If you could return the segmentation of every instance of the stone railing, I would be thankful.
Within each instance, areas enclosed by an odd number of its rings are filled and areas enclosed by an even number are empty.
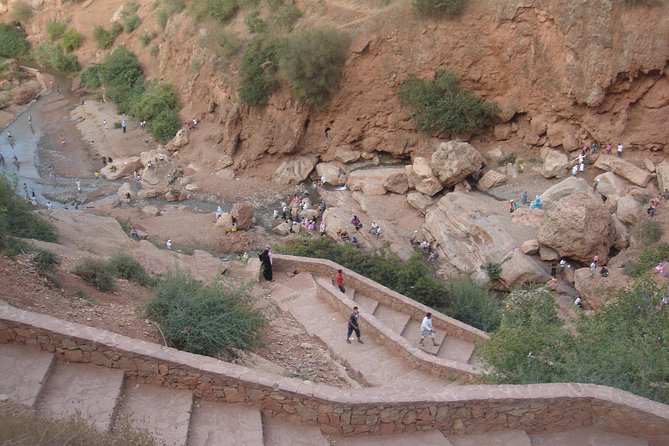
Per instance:
[[[372,315],[366,315],[358,321],[366,337],[370,336],[390,349],[408,364],[417,369],[421,369],[432,375],[450,379],[469,379],[480,375],[480,370],[469,364],[445,359],[426,353],[415,345],[411,344],[403,337],[393,332],[384,324]],[[329,280],[326,284],[317,278],[317,295],[339,311],[347,315],[351,313],[356,303],[344,295]]]
[[[448,386],[438,393],[412,390],[380,388],[340,389],[322,385],[308,385],[299,381],[134,339],[110,332],[11,307],[3,302],[0,306],[0,343],[23,344],[54,353],[59,359],[119,369],[139,382],[192,391],[195,396],[213,401],[242,403],[259,408],[267,416],[318,426],[328,434],[359,435],[411,432],[418,430],[440,430],[447,435],[478,433],[506,429],[521,429],[531,433],[557,431],[593,426],[645,439],[653,446],[666,446],[669,435],[669,407],[617,389],[594,385],[573,384]]]
[[[344,273],[346,286],[354,289],[364,295],[390,307],[399,312],[409,315],[412,319],[421,321],[427,312],[432,312],[433,325],[436,330],[444,331],[447,335],[456,337],[468,342],[483,344],[490,338],[484,331],[477,329],[417,302],[344,267],[329,260],[274,254],[275,265],[286,270],[297,270],[303,272],[309,272],[315,275],[334,278],[338,269],[342,269]]]

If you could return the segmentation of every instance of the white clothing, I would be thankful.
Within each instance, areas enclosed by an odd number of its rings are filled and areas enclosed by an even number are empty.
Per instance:
[[[172,250],[172,242],[173,241],[169,240],[166,242],[166,246],[168,250]]]
[[[579,169],[581,173],[582,172],[584,171],[584,163],[580,163]]]
[[[617,149],[617,150],[619,153],[623,151],[623,144],[618,144]]]
[[[576,176],[576,175],[578,171],[578,166],[576,165],[574,165],[572,169],[572,175],[575,176]]]
[[[579,306],[581,305],[582,301],[581,297],[577,297],[574,302],[574,305]]]
[[[433,332],[433,330],[432,319],[425,316],[422,321],[420,329],[421,331],[421,335],[424,336],[431,336]]]

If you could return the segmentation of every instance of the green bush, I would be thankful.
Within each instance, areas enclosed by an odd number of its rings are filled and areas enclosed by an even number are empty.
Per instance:
[[[0,58],[16,58],[27,54],[29,50],[29,45],[23,32],[18,27],[3,23],[0,23]]]
[[[249,350],[258,344],[266,321],[261,312],[253,306],[253,300],[247,289],[214,283],[206,284],[183,274],[168,276],[156,285],[154,296],[147,304],[147,315],[157,321],[163,332],[168,345],[188,352],[216,357],[222,355],[227,358],[234,357],[238,350]]]
[[[63,33],[61,41],[62,46],[68,53],[80,47],[82,42],[82,36],[75,29],[69,28]]]
[[[86,258],[78,265],[76,267],[73,273],[88,283],[101,291],[106,292],[114,289],[114,277],[107,263],[101,260],[90,258]]]
[[[105,87],[107,97],[116,104],[119,114],[129,113],[132,105],[142,93],[144,80],[142,69],[135,55],[126,49],[125,47],[119,46],[108,56],[101,65],[99,70],[101,83]]]
[[[143,47],[147,47],[148,45],[154,37],[154,35],[150,34],[146,31],[144,31],[139,35],[139,39]]]
[[[348,46],[348,37],[339,31],[331,30],[308,30],[300,33],[289,39],[279,54],[279,66],[281,74],[292,88],[293,97],[309,105],[318,106],[324,104],[327,100],[329,95],[337,89],[346,56],[346,50]]]
[[[453,72],[441,68],[437,70],[435,79],[431,81],[424,81],[412,75],[401,84],[398,91],[400,103],[411,110],[410,116],[413,120],[418,130],[429,132],[435,131],[459,134],[468,133],[483,128],[489,119],[498,113],[498,109],[495,103],[487,103],[470,92],[457,86],[458,78]]]
[[[80,76],[81,82],[81,86],[85,88],[95,89],[101,86],[100,70],[101,64],[93,64],[83,71]]]
[[[663,230],[660,224],[655,220],[650,219],[643,221],[634,227],[632,234],[636,242],[637,240],[641,246],[648,246],[658,242],[661,238],[663,234]]]
[[[240,72],[240,90],[239,94],[242,101],[257,106],[266,104],[271,94],[278,86],[277,75],[277,66],[279,42],[275,39],[265,35],[254,38],[247,47],[242,58]]]
[[[169,19],[173,14],[178,13],[184,10],[186,6],[184,0],[162,0],[160,3],[160,8],[157,13],[157,18],[160,28],[164,29]]]
[[[48,250],[38,249],[33,256],[32,261],[39,271],[44,272],[48,272],[52,271],[61,264],[61,260],[59,256]]]
[[[257,10],[251,12],[245,16],[244,21],[250,33],[261,33],[267,31],[267,25],[266,21],[260,18],[260,14]]]
[[[155,44],[151,47],[150,52],[150,53],[153,57],[157,57],[159,53],[159,46]]]
[[[55,20],[48,23],[47,28],[47,34],[50,41],[54,42],[58,40],[62,36],[66,29],[66,25],[62,22]]]
[[[4,176],[0,176],[0,250],[4,250],[13,246],[17,246],[16,242],[16,238],[25,238],[41,240],[51,242],[57,241],[55,229],[51,223],[44,219],[34,211],[30,203],[18,197],[14,187]]]
[[[455,17],[461,13],[465,4],[465,0],[413,0],[413,6],[419,15],[428,17],[439,16]]]
[[[493,293],[467,278],[455,278],[448,281],[439,280],[435,277],[421,254],[417,253],[406,261],[386,252],[370,252],[362,251],[349,243],[339,244],[328,238],[322,237],[304,237],[289,241],[286,245],[276,247],[276,252],[308,257],[329,259],[385,286],[439,311],[452,316],[466,323],[483,330],[491,330],[497,327],[500,319],[497,299]]]
[[[33,49],[32,56],[41,66],[53,68],[64,73],[74,73],[80,71],[80,66],[76,56],[65,54],[61,47],[52,43],[45,43],[39,45]]]
[[[302,17],[302,13],[300,9],[294,4],[285,4],[280,7],[276,14],[273,18],[275,24],[282,29],[286,31],[292,31],[293,28],[296,21]]]
[[[484,270],[485,270],[490,280],[491,280],[495,281],[500,279],[502,270],[501,265],[497,263],[493,262],[487,262],[484,266]]]
[[[11,14],[14,21],[19,22],[23,24],[32,18],[33,14],[33,10],[31,6],[26,2],[22,0],[17,0],[14,4],[12,8]]]
[[[141,19],[135,14],[131,14],[133,15],[126,16],[123,21],[123,28],[126,33],[130,33],[137,29],[141,23]]]
[[[624,272],[629,276],[634,277],[638,277],[646,273],[659,263],[665,261],[669,261],[669,244],[662,242],[645,247],[639,257],[635,260],[627,262],[624,266]]]
[[[208,19],[213,19],[222,24],[224,24],[233,17],[234,17],[239,7],[237,0],[201,0],[190,4],[190,13],[196,22],[201,22]]]
[[[111,33],[114,38],[114,39],[120,35],[123,32],[124,28],[122,24],[117,21],[112,23],[110,30]]]
[[[177,112],[180,107],[176,91],[172,85],[156,82],[147,83],[143,92],[135,101],[129,111],[131,115],[140,119],[148,122],[148,130],[159,142],[164,143],[174,137],[180,125]]]
[[[153,279],[147,272],[141,264],[130,255],[122,253],[118,253],[109,260],[108,267],[111,274],[115,277],[125,279],[139,284],[145,286],[153,284]]]
[[[96,26],[93,32],[93,36],[99,49],[106,49],[110,48],[113,44],[115,40],[116,36],[114,36],[111,32],[107,31],[104,27],[100,26]]]

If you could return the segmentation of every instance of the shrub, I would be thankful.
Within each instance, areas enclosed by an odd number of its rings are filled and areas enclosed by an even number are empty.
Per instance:
[[[105,86],[107,97],[116,104],[119,113],[128,113],[133,103],[141,93],[143,88],[143,73],[140,65],[135,55],[129,51],[124,47],[117,47],[104,61],[99,68],[101,83]]]
[[[100,87],[101,85],[100,71],[101,65],[99,64],[93,64],[81,73],[80,77],[81,81],[81,85],[85,88],[95,89]]]
[[[110,31],[114,39],[120,35],[123,31],[123,26],[120,22],[116,21],[117,22],[113,22],[111,26]]]
[[[435,16],[440,16],[455,17],[461,13],[465,3],[465,0],[413,0],[413,6],[419,15],[430,17]]]
[[[179,127],[179,123],[177,111],[180,107],[176,91],[173,86],[165,83],[153,82],[148,82],[142,95],[137,98],[129,111],[131,115],[148,122],[148,130],[159,142],[164,143],[170,140],[176,133]]]
[[[222,24],[226,23],[229,20],[235,15],[239,7],[237,0],[203,0],[196,2],[192,2],[190,6],[190,12],[196,22],[200,22],[205,20],[211,18]]]
[[[52,43],[45,43],[37,46],[33,51],[33,58],[42,66],[53,68],[64,73],[73,73],[79,71],[80,67],[76,56],[65,54],[60,46]]]
[[[669,260],[669,244],[662,242],[650,246],[646,246],[636,260],[627,262],[624,266],[624,271],[628,276],[635,277],[639,277],[661,262]]]
[[[61,41],[62,46],[68,53],[80,47],[82,42],[82,36],[75,29],[69,28],[63,33]]]
[[[62,263],[60,257],[48,250],[39,249],[33,256],[32,260],[33,264],[37,267],[39,271],[44,272],[48,272],[52,271]]]
[[[337,89],[342,70],[346,57],[346,50],[349,42],[346,34],[333,30],[304,31],[288,40],[280,53],[279,64],[281,73],[291,87],[293,97],[309,105],[319,106],[325,103],[329,95]]]
[[[297,20],[302,17],[302,13],[300,9],[294,4],[285,4],[280,7],[278,11],[276,16],[274,16],[274,20],[275,24],[286,31],[292,31],[294,25]]]
[[[73,273],[88,283],[101,291],[105,292],[113,290],[114,286],[114,277],[106,262],[91,258],[86,258],[78,265],[76,267]]]
[[[246,15],[244,21],[250,33],[261,33],[267,31],[267,25],[266,21],[261,18],[259,11],[254,11]]]
[[[487,262],[484,266],[484,270],[485,270],[490,280],[491,280],[495,281],[500,279],[502,270],[501,265],[497,263],[493,262]]]
[[[413,120],[418,130],[429,132],[433,131],[455,133],[455,134],[468,133],[483,128],[489,118],[494,116],[499,112],[495,103],[487,103],[474,95],[468,90],[457,87],[458,77],[452,72],[441,68],[437,70],[435,79],[431,81],[426,81],[419,79],[412,75],[401,84],[398,91],[400,103],[411,110],[410,116]]]
[[[141,264],[130,255],[122,253],[118,253],[110,259],[108,265],[109,271],[116,277],[118,277],[137,283],[144,286],[150,285],[154,282],[152,278],[147,272]]]
[[[182,274],[168,276],[156,285],[153,298],[147,304],[147,315],[158,322],[169,346],[193,353],[214,356],[234,357],[237,351],[252,348],[258,344],[266,321],[260,311],[253,307],[253,300],[247,289],[215,283],[207,284]]]
[[[155,44],[151,47],[150,52],[150,53],[153,57],[157,57],[159,53],[159,46]]]
[[[641,246],[648,246],[658,242],[661,238],[663,234],[663,230],[657,220],[647,220],[643,221],[635,227],[632,233],[633,237],[639,242]]]
[[[126,16],[123,21],[123,28],[126,33],[130,33],[137,29],[141,23],[141,19],[135,14],[131,14],[133,15]]]
[[[140,34],[139,39],[143,47],[147,47],[148,45],[154,37],[151,33],[150,35],[147,31],[145,31]]]
[[[116,36],[111,33],[101,26],[97,26],[94,28],[93,35],[94,39],[99,49],[105,49],[110,48],[113,44],[115,40]]]
[[[497,298],[494,293],[487,288],[475,282],[469,277],[463,276],[447,280],[446,285],[446,289],[451,302],[452,316],[457,319],[487,332],[493,331],[499,326],[501,319],[501,315]]]
[[[17,0],[13,5],[11,14],[14,21],[24,23],[31,19],[33,15],[33,10],[31,6],[26,2],[22,0]]]
[[[47,26],[47,35],[51,41],[57,41],[62,36],[66,29],[66,25],[62,22],[58,21],[50,21]]]
[[[243,102],[256,106],[266,104],[271,94],[276,88],[278,84],[276,75],[277,69],[277,58],[279,43],[277,40],[267,36],[258,36],[252,40],[246,49],[241,61],[240,98]]]
[[[3,23],[0,23],[0,57],[5,58],[16,58],[28,54],[29,46],[24,34],[18,27]]]

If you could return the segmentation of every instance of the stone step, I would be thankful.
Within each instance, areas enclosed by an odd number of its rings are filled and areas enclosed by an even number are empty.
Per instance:
[[[302,272],[294,275],[288,280],[284,282],[284,285],[292,289],[297,291],[301,291],[311,289],[316,287],[313,275],[307,272]]]
[[[263,426],[259,409],[243,405],[218,403],[200,400],[194,404],[193,413],[191,417],[188,441],[188,446],[263,446]]]
[[[439,350],[437,354],[438,357],[462,363],[468,363],[472,359],[475,347],[472,343],[462,340],[453,336],[446,336],[444,340],[440,344]]]
[[[331,446],[325,438],[318,427],[297,423],[293,423],[283,420],[273,419],[263,416],[263,422],[264,446]]]
[[[408,340],[411,345],[417,346],[425,352],[436,356],[446,336],[445,332],[437,329],[434,338],[435,342],[440,345],[434,346],[430,339],[425,339],[423,347],[419,345],[421,335],[420,331],[421,321],[410,319],[401,335]]]
[[[533,446],[529,437],[523,430],[503,430],[501,431],[494,431],[481,434],[477,434],[457,436],[449,436],[448,438],[454,446]],[[575,443],[571,446],[579,445],[579,443]]]
[[[452,446],[452,443],[438,431],[418,432],[409,433],[384,435],[370,435],[362,437],[333,437],[333,443],[337,446],[405,446],[411,445],[420,446]]]
[[[378,301],[360,293],[360,292],[356,291],[353,299],[357,304],[361,310],[368,314],[374,314],[379,304]]]
[[[23,405],[33,406],[40,393],[54,361],[54,354],[36,350],[32,347],[12,344],[0,344],[0,390],[0,394],[6,395],[8,399]]]
[[[131,426],[140,430],[145,430],[156,439],[157,444],[165,446],[183,446],[187,443],[189,424],[193,402],[193,396],[191,392],[160,387],[156,385],[139,384],[127,382],[118,412],[117,421],[128,420]]]
[[[394,332],[401,335],[410,319],[409,315],[397,311],[384,304],[379,304],[373,314],[380,321]]]
[[[80,416],[84,420],[101,431],[108,430],[111,426],[115,411],[123,386],[124,375],[122,371],[87,364],[56,362],[45,384],[44,389],[36,405],[41,414],[50,418],[64,418],[74,415]]]
[[[644,440],[633,437],[601,430],[594,428],[584,428],[561,432],[550,433],[531,435],[532,443],[533,446],[570,446],[574,445],[585,446],[648,446],[648,442]]]

